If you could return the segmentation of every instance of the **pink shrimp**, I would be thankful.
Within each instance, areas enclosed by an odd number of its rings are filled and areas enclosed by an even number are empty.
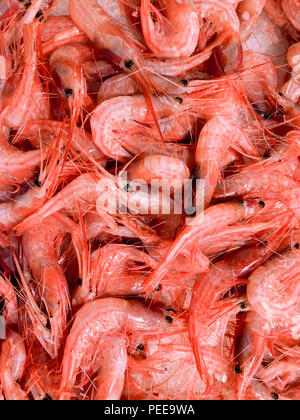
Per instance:
[[[83,62],[92,58],[92,51],[89,46],[77,44],[79,45],[68,45],[55,50],[50,57],[50,65],[53,76],[63,96],[68,100],[71,116],[78,120],[83,108],[87,111],[91,111],[93,104],[93,100],[88,94],[86,80],[83,73]]]
[[[174,188],[182,188],[184,182],[190,178],[190,171],[184,162],[178,159],[171,157],[160,155],[149,155],[141,158],[131,164],[126,170],[129,180],[143,180],[150,184],[151,180],[166,181],[166,185],[170,186],[173,182]]]
[[[145,40],[148,47],[154,53],[156,57],[173,58],[191,56],[197,47],[200,30],[199,18],[196,9],[187,1],[169,0],[165,0],[161,2],[165,17],[159,11],[155,6],[151,4],[151,0],[141,0],[141,20],[142,28]],[[155,14],[157,20],[154,24],[152,15]]]
[[[140,95],[132,97],[118,97],[110,99],[102,103],[95,109],[91,118],[91,124],[93,136],[95,143],[105,155],[118,161],[124,161],[129,159],[131,155],[122,145],[126,139],[126,127],[135,122],[142,124],[153,122],[152,114],[148,108],[146,99]],[[157,98],[153,98],[153,103],[157,118],[159,119],[163,117],[182,110],[182,106],[178,102],[171,100]]]
[[[23,338],[18,334],[10,330],[9,329],[6,340],[2,343],[0,359],[0,374],[1,382],[6,400],[29,400],[29,398],[25,391],[22,389],[18,382],[21,378],[24,372],[27,355]]]
[[[199,170],[199,178],[205,181],[204,190],[204,204],[206,208],[211,200],[217,184],[220,179],[222,169],[226,160],[226,156],[230,148],[238,152],[246,155],[250,157],[258,158],[258,153],[244,131],[227,118],[214,117],[205,125],[200,134],[196,151],[195,160]]]
[[[213,24],[213,30],[219,34],[224,34],[226,38],[218,49],[218,55],[221,66],[225,73],[226,74],[237,71],[242,63],[243,51],[239,31],[240,33],[240,23],[234,7],[227,2],[222,2],[218,0],[197,0],[195,3],[197,6],[201,18]]]
[[[22,246],[26,259],[31,270],[35,281],[39,286],[38,294],[46,309],[46,314],[38,320],[40,313],[35,314],[36,308],[34,304],[32,308],[29,301],[29,313],[34,325],[34,330],[39,340],[47,352],[54,358],[57,356],[67,321],[67,317],[70,306],[68,286],[65,276],[59,263],[57,253],[59,252],[55,248],[55,244],[58,236],[70,231],[68,224],[66,227],[65,220],[60,216],[54,216],[46,219],[36,227],[25,233],[22,239]],[[48,318],[49,328],[42,322]]]
[[[146,291],[151,291],[157,287],[162,281],[164,277],[168,272],[171,267],[173,262],[182,252],[184,248],[189,248],[194,242],[198,242],[203,237],[218,231],[231,224],[251,218],[259,209],[259,204],[253,201],[241,203],[229,203],[217,205],[211,207],[196,217],[189,225],[185,226],[174,242],[170,247],[160,263],[146,281],[144,286]],[[209,262],[207,257],[199,251],[198,256],[199,260],[198,273],[204,272],[208,270]]]
[[[127,301],[113,298],[97,300],[84,306],[77,314],[66,344],[62,365],[61,389],[59,399],[76,398],[76,387],[81,386],[87,383],[91,374],[96,373],[95,368],[101,368],[97,362],[97,355],[110,355],[106,344],[115,351],[117,350],[118,369],[114,370],[114,375],[102,376],[100,371],[102,382],[102,392],[97,394],[97,398],[101,399],[120,398],[123,389],[124,377],[127,365],[127,354],[125,338],[127,334],[131,332],[136,333],[159,334],[174,328],[175,331],[182,328],[183,324],[181,320],[176,321],[165,311],[157,308],[149,309],[139,302],[135,301]],[[78,373],[81,373],[81,378],[78,384]],[[118,339],[120,344],[116,348],[114,343],[118,343]],[[174,324],[171,328],[170,324]]]
[[[37,61],[35,46],[35,27],[25,25],[23,31],[25,55],[24,60],[25,62],[23,74],[22,78],[18,86],[6,103],[4,108],[1,114],[1,118],[6,126],[13,128],[18,128],[26,118],[26,116],[30,103],[30,99],[36,72]]]

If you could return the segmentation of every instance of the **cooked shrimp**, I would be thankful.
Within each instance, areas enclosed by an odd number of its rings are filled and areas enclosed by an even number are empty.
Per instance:
[[[209,204],[217,184],[220,179],[227,153],[230,148],[247,156],[257,158],[258,153],[244,131],[227,118],[215,117],[210,120],[203,128],[200,134],[196,151],[195,161],[198,167],[200,179],[204,180],[204,204],[206,208]]]
[[[221,66],[226,74],[236,72],[242,63],[243,51],[239,31],[240,33],[240,23],[234,7],[227,2],[222,2],[218,0],[196,0],[195,4],[196,4],[201,18],[213,24],[213,29],[218,35],[223,34],[227,37],[219,48],[219,59]]]
[[[185,57],[191,56],[197,47],[200,30],[200,24],[197,12],[190,2],[186,1],[170,0],[162,0],[161,5],[164,12],[164,16],[151,2],[151,0],[141,0],[141,21],[144,37],[147,45],[152,52],[158,57],[170,58]],[[153,22],[153,14],[156,18],[156,23]]]
[[[105,345],[102,348],[102,343],[108,343],[110,349],[115,339],[120,341],[120,336],[125,338],[127,333],[159,334],[174,328],[175,331],[182,328],[183,321],[174,321],[174,326],[170,326],[173,320],[168,313],[163,310],[156,308],[150,309],[146,307],[141,303],[136,301],[128,301],[117,299],[101,299],[85,305],[77,314],[69,336],[67,341],[62,364],[63,369],[61,383],[60,399],[72,398],[76,397],[76,387],[81,386],[88,383],[89,375],[95,371],[95,366],[98,370],[100,366],[94,365],[97,360],[97,355],[105,354],[110,355]],[[118,385],[124,381],[124,376],[127,365],[127,358],[124,354],[120,368],[115,371],[115,375],[113,379],[109,376],[103,378],[102,386],[103,394],[97,396],[99,399],[108,398],[112,395],[116,398],[120,398],[122,391]],[[118,360],[122,353],[126,353],[124,339],[119,342]],[[81,378],[78,383],[78,374],[81,374]],[[115,351],[115,345],[111,348]],[[111,386],[115,385],[116,389]]]
[[[39,225],[24,234],[22,241],[22,247],[27,261],[33,275],[34,280],[38,285],[38,294],[46,310],[44,318],[48,321],[49,327],[45,325],[39,320],[34,320],[39,314],[32,313],[35,309],[31,307],[29,313],[34,324],[34,331],[37,337],[47,352],[54,358],[58,355],[58,352],[66,325],[68,312],[70,308],[69,292],[66,279],[58,260],[58,250],[55,249],[55,244],[58,236],[65,233],[69,230],[65,225],[64,220],[55,216],[44,219]]]
[[[91,111],[93,104],[93,100],[88,94],[86,80],[83,73],[83,62],[92,58],[92,50],[87,46],[78,44],[79,45],[68,45],[55,50],[50,57],[50,65],[53,76],[63,96],[67,99],[70,109],[70,113],[77,121],[83,108],[87,111]]]
[[[117,21],[112,18],[100,5],[96,0],[70,0],[69,9],[71,18],[79,29],[84,32],[89,39],[96,45],[98,49],[110,59],[116,65],[126,72],[142,68],[140,61],[140,55],[131,34]],[[86,10],[83,15],[82,10]]]
[[[24,340],[20,335],[10,330],[9,329],[6,340],[2,343],[0,359],[0,373],[1,383],[6,400],[29,400],[28,396],[18,383],[24,372],[27,355]]]
[[[194,242],[198,242],[203,237],[218,231],[231,224],[251,218],[254,214],[258,212],[259,205],[253,201],[241,203],[229,203],[217,205],[211,207],[196,217],[190,224],[185,227],[168,250],[166,254],[153,272],[145,282],[145,290],[151,291],[157,287],[162,281],[164,277],[168,272],[177,256],[181,254],[184,248],[189,248]],[[198,254],[199,260],[198,273],[207,271],[209,264],[208,258],[199,251]]]
[[[35,28],[29,25],[25,25],[23,30],[24,48],[24,59],[25,63],[22,78],[17,88],[13,93],[11,97],[6,101],[5,106],[1,114],[1,118],[6,126],[13,128],[17,128],[26,120],[26,116],[30,103],[30,99],[35,77],[36,72],[37,60],[35,46]]]
[[[6,326],[12,327],[17,325],[18,321],[18,305],[16,293],[12,285],[6,277],[0,276],[0,296],[1,294],[4,301],[4,314],[2,311],[2,315],[6,318],[5,319]]]
[[[296,250],[294,250],[274,258],[259,268],[250,276],[247,292],[247,297],[252,308],[264,319],[270,321],[279,321],[284,322],[285,319],[292,320],[298,315],[298,310],[299,298],[298,285],[300,277],[299,268],[299,263],[300,253]]]
[[[126,141],[126,131],[131,123],[137,122],[141,124],[149,123],[153,122],[152,112],[148,109],[146,98],[140,95],[130,97],[119,97],[110,99],[102,103],[95,109],[91,118],[91,123],[93,138],[96,144],[105,155],[118,161],[124,161],[129,159],[131,155],[122,145],[124,141],[123,137]],[[172,100],[157,98],[153,98],[153,103],[158,120],[163,117],[182,110],[182,106],[177,102]]]

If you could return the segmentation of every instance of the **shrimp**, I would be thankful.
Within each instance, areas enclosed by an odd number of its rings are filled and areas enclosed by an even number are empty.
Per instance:
[[[237,10],[237,13],[239,17],[241,22],[240,31],[242,39],[245,40],[251,35],[262,11],[263,11],[265,4],[267,0],[244,0],[239,3]]]
[[[24,372],[27,355],[23,338],[18,334],[9,329],[6,340],[2,343],[0,359],[0,373],[1,383],[6,400],[29,400],[29,398],[25,391],[22,389],[18,382],[21,378]]]
[[[26,118],[26,114],[27,114],[36,72],[37,64],[37,60],[35,48],[35,28],[29,25],[25,25],[23,30],[24,46],[24,59],[25,63],[22,78],[17,88],[6,102],[5,106],[1,113],[1,119],[7,127],[18,128]]]
[[[152,155],[143,157],[132,163],[126,171],[129,180],[143,180],[149,184],[150,184],[152,180],[157,180],[162,182],[166,182],[166,186],[174,185],[174,188],[182,188],[186,180],[189,180],[190,176],[190,170],[184,162],[176,158],[160,155]]]
[[[34,310],[31,307],[29,313],[34,323],[34,330],[39,340],[47,352],[54,358],[57,356],[67,321],[67,315],[70,307],[70,303],[68,287],[66,279],[58,260],[57,251],[54,247],[58,236],[69,231],[61,217],[55,215],[51,217],[43,220],[39,225],[23,235],[22,242],[22,246],[26,259],[31,270],[35,281],[39,286],[39,296],[46,309],[45,318],[49,318],[48,327],[35,320],[35,314],[31,315]]]
[[[93,101],[87,92],[87,88],[86,79],[84,78],[82,65],[85,59],[90,59],[92,54],[91,50],[88,46],[82,45],[66,45],[68,46],[61,47],[53,52],[50,58],[50,63],[51,71],[56,82],[62,93],[63,97],[67,98],[70,109],[70,113],[77,121],[83,108],[90,112],[93,106]]]
[[[199,170],[199,178],[205,181],[204,190],[204,204],[206,208],[209,205],[215,190],[217,184],[221,177],[221,173],[228,150],[231,148],[243,154],[256,158],[258,157],[258,153],[244,131],[228,119],[220,117],[215,117],[210,120],[203,128],[200,134],[196,151],[195,158],[196,164]]]
[[[70,16],[77,27],[95,44],[97,48],[115,64],[126,72],[132,72],[142,67],[140,55],[132,35],[124,29],[119,22],[113,19],[96,0],[70,0],[69,5]],[[86,10],[83,15],[82,10]]]
[[[286,15],[295,28],[299,31],[300,29],[300,16],[299,18],[300,12],[300,4],[298,0],[282,0],[282,7]]]
[[[94,142],[101,151],[107,156],[113,159],[121,162],[130,159],[131,155],[122,145],[126,139],[127,124],[129,127],[131,123],[137,122],[141,124],[145,124],[153,121],[152,114],[148,108],[146,99],[140,95],[130,97],[118,97],[110,99],[102,103],[95,109],[91,118],[91,125]],[[180,104],[174,100],[163,100],[159,98],[153,98],[153,103],[157,117],[160,118],[178,112],[183,109]]]
[[[255,215],[259,210],[259,205],[254,201],[247,201],[249,202],[237,203],[233,202],[229,203],[216,205],[211,207],[196,217],[190,224],[186,225],[182,231],[169,248],[166,254],[162,259],[159,264],[144,284],[145,290],[150,291],[154,289],[160,284],[164,277],[169,271],[175,258],[181,254],[184,248],[188,249],[193,243],[198,241],[205,236],[215,233],[229,225],[248,219]],[[209,262],[207,257],[199,251],[198,253],[199,263],[197,269],[199,273],[208,271]]]
[[[190,2],[186,1],[170,0],[164,0],[161,2],[165,17],[159,11],[155,6],[151,4],[151,0],[141,0],[141,23],[144,36],[146,43],[150,50],[154,53],[156,57],[170,58],[187,57],[193,54],[197,47],[200,31],[200,24],[197,12]],[[153,15],[155,15],[157,21],[153,23]]]
[[[61,212],[63,209],[71,214],[80,208],[80,205],[89,207],[96,202],[99,194],[97,192],[97,184],[98,180],[93,176],[89,174],[83,174],[70,183],[61,191],[51,199],[47,201],[44,205],[40,206],[35,213],[30,216],[17,226],[15,228],[16,232],[22,233],[36,226],[37,222],[56,213]]]
[[[218,0],[196,0],[196,5],[201,18],[213,24],[213,30],[218,33],[218,35],[222,34],[226,37],[222,44],[218,49],[218,56],[220,64],[226,75],[227,74],[238,71],[242,63],[243,52],[239,31],[240,33],[240,23],[234,7],[227,2],[222,2]]]
[[[272,322],[288,320],[289,322],[299,316],[298,311],[299,298],[298,283],[300,278],[299,265],[300,254],[297,250],[293,250],[282,255],[274,258],[259,268],[250,276],[247,291],[247,296],[251,306],[262,318]]]
[[[114,370],[114,375],[102,376],[102,392],[97,394],[97,398],[104,399],[115,398],[120,399],[123,387],[125,373],[127,365],[127,352],[124,339],[119,341],[118,352],[114,352],[118,349],[114,344],[121,338],[126,338],[127,333],[161,334],[171,329],[177,330],[183,327],[183,321],[175,321],[169,314],[162,309],[156,308],[150,309],[137,301],[129,301],[111,298],[94,301],[85,305],[77,314],[67,341],[62,364],[61,388],[58,398],[62,400],[76,397],[76,387],[86,384],[91,373],[95,373],[95,366],[101,375],[101,369],[97,362],[97,356],[102,354],[110,357],[111,353],[107,348],[111,348],[118,361],[118,369]],[[80,383],[78,376],[81,372]],[[107,342],[109,347],[105,348]]]

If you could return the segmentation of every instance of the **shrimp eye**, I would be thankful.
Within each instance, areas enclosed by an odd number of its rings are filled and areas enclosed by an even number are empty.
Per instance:
[[[73,90],[71,89],[66,89],[65,92],[67,98],[71,96],[73,94]]]
[[[126,68],[131,69],[133,68],[134,64],[135,63],[131,60],[126,60],[125,63]]]
[[[189,216],[194,216],[196,213],[197,209],[194,207],[188,207],[190,208],[185,208],[185,213]]]
[[[172,308],[171,308],[166,311],[176,313],[176,311]]]
[[[279,400],[279,395],[277,393],[273,392],[271,395],[274,400]]]
[[[162,287],[160,284],[156,289],[157,293],[158,292],[162,289]]]
[[[173,318],[172,317],[168,315],[169,316],[165,316],[167,317],[165,318],[167,322],[167,323],[172,324],[173,322]]]
[[[51,326],[49,318],[47,321],[46,328],[50,330]]]
[[[177,97],[175,98],[178,103],[181,104],[183,103],[183,99],[181,97]]]
[[[139,344],[141,345],[138,345],[137,350],[144,351],[145,350],[145,346],[143,344]]]
[[[124,191],[126,192],[130,192],[132,189],[131,185],[129,182],[125,184],[124,187]]]
[[[82,279],[80,278],[78,278],[77,282],[79,286],[82,286]]]
[[[235,371],[237,374],[241,374],[243,372],[239,364],[238,363],[235,367]]]
[[[284,94],[281,92],[278,93],[280,97],[284,97]]]
[[[270,154],[268,153],[266,153],[262,156],[266,159],[270,158]]]
[[[37,178],[34,182],[34,184],[38,187],[42,186],[41,185],[41,183]]]
[[[297,242],[294,246],[295,249],[299,249],[300,248],[300,244],[298,243]]]
[[[42,10],[39,10],[36,15],[35,18],[37,19],[43,16],[43,14]]]
[[[259,246],[263,247],[267,247],[268,246],[268,242],[266,241],[262,241],[264,242],[259,243]]]
[[[259,206],[263,209],[265,206],[265,201],[264,203],[261,199],[258,204],[259,204]]]
[[[31,1],[27,1],[29,2],[25,3],[25,8],[29,8],[31,6],[32,2]]]
[[[247,306],[246,302],[242,302],[240,306],[242,310],[244,310],[248,307]]]
[[[188,80],[185,79],[180,82],[184,85],[182,86],[186,86],[184,87],[188,86]]]
[[[266,112],[263,116],[263,118],[267,120],[271,118],[271,115],[267,113]]]

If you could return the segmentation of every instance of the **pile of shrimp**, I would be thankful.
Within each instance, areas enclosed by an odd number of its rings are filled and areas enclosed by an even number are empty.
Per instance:
[[[297,400],[300,395],[300,0],[0,0],[0,395],[4,400]],[[137,178],[149,186],[155,181],[174,186],[168,197],[161,189],[154,199],[149,188],[137,188]],[[192,198],[187,205],[183,192],[189,182]]]

